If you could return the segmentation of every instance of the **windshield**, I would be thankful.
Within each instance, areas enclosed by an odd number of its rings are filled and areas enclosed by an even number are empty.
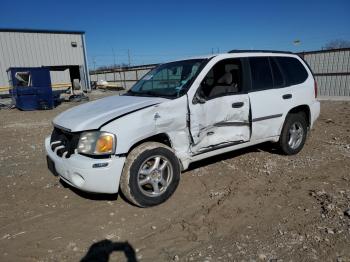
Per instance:
[[[174,62],[163,64],[150,71],[127,92],[126,95],[154,96],[166,97],[175,98],[180,96],[185,93],[197,74],[198,74],[201,66],[205,60],[203,59],[193,59],[191,60],[187,60]]]

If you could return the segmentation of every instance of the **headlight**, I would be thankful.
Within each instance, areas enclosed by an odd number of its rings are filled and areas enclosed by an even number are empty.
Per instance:
[[[115,135],[107,132],[93,131],[88,131],[90,132],[85,132],[81,134],[78,145],[78,152],[80,153],[92,155],[101,155],[112,154],[115,152],[116,144],[116,139]]]

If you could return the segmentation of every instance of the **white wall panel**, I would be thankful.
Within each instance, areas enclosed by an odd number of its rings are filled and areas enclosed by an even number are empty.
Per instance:
[[[16,32],[0,31],[0,86],[8,86],[8,81],[6,71],[9,67],[33,67],[61,65],[80,65],[85,67],[85,63],[82,38],[81,34],[45,32]],[[56,73],[58,74],[53,74],[53,83],[58,82],[67,81],[66,74]],[[72,47],[71,42],[76,42],[78,47]]]

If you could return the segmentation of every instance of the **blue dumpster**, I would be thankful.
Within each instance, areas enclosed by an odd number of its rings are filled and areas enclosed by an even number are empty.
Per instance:
[[[52,109],[54,106],[54,99],[51,84],[50,72],[49,68],[41,67],[37,68],[31,67],[12,67],[7,70],[8,75],[10,84],[10,94],[16,107],[21,110],[27,111],[29,110]]]

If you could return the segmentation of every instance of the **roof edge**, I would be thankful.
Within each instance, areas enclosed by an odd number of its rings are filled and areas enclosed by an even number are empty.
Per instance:
[[[273,53],[290,54],[295,54],[295,53],[288,51],[269,50],[245,50],[236,49],[228,51],[228,53]]]
[[[43,29],[39,29],[21,28],[0,28],[0,32],[13,32],[32,33],[43,33],[62,34],[85,34],[85,31],[71,30],[57,30]]]

